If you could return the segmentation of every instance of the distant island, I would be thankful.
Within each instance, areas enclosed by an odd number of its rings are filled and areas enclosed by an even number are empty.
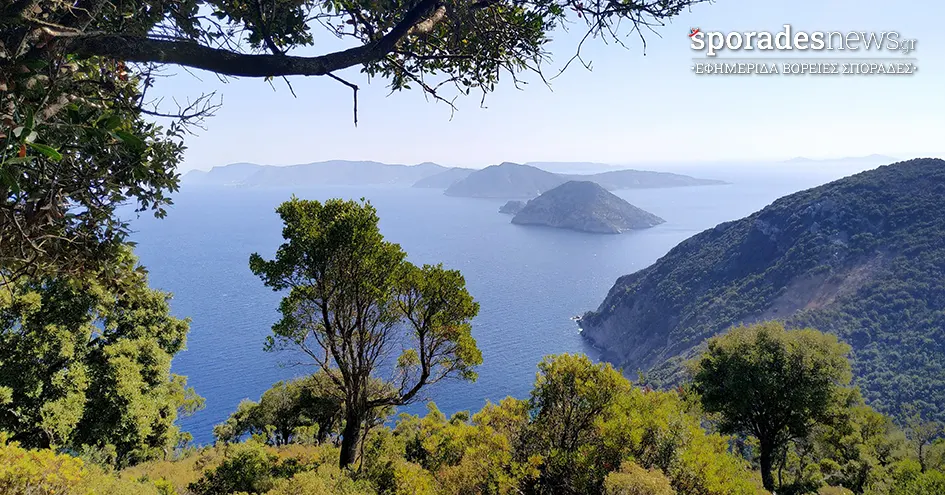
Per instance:
[[[666,221],[653,214],[636,207],[605,189],[599,184],[589,181],[569,181],[542,194],[524,205],[512,219],[512,223],[523,225],[541,225],[593,233],[617,234],[631,230],[650,228]]]
[[[700,179],[671,173],[631,170],[618,170],[586,175],[565,175],[549,172],[530,165],[504,163],[479,170],[468,168],[452,168],[429,162],[414,165],[392,164],[370,161],[331,160],[306,164],[282,166],[237,163],[213,168],[209,171],[193,170],[183,175],[182,185],[240,187],[280,187],[386,185],[445,190],[445,194],[452,196],[506,199],[531,199],[570,180],[592,180],[611,190],[631,188],[666,187],[724,184],[723,181]],[[577,163],[571,169],[581,169],[580,165],[589,170],[590,164]],[[556,169],[565,170],[569,168],[567,163],[556,164]]]
[[[520,211],[526,206],[525,202],[518,200],[510,200],[498,209],[500,213],[516,215]]]
[[[872,154],[865,156],[836,158],[816,159],[800,156],[785,160],[781,163],[808,164],[843,164],[864,163],[887,164],[896,162],[897,158],[879,154]]]
[[[567,181],[564,177],[530,166],[507,162],[501,164],[490,166],[472,173],[464,179],[453,184],[444,191],[447,196],[513,199],[530,199],[558,186]]]
[[[428,188],[445,189],[457,182],[464,179],[474,172],[474,169],[462,168],[450,168],[443,171],[419,180],[413,184],[413,187],[420,188]]]
[[[562,175],[549,172],[532,166],[507,162],[471,172],[467,177],[452,184],[444,192],[449,196],[506,199],[530,199],[572,180],[596,182],[606,189],[613,190],[625,189],[678,187],[725,184],[724,181],[697,178],[673,173],[632,170],[622,170],[583,175],[577,174]]]

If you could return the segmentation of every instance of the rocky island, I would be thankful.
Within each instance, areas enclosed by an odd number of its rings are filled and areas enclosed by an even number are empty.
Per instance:
[[[500,213],[516,215],[520,211],[526,206],[526,202],[517,200],[510,200],[498,209]]]
[[[618,234],[630,230],[649,228],[665,222],[661,218],[634,206],[621,198],[609,192],[597,183],[589,181],[569,181],[544,193],[527,203],[513,218],[511,223],[523,225],[541,225],[594,233]]]

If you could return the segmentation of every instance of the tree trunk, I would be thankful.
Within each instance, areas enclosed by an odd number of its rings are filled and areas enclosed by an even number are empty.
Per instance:
[[[320,445],[326,443],[324,442],[328,439],[328,435],[330,430],[330,424],[326,423],[318,423],[317,443]]]
[[[772,472],[773,448],[765,442],[762,442],[760,446],[760,467],[762,478],[764,488],[770,492],[774,492],[775,484]]]
[[[363,418],[364,415],[353,411],[349,407],[349,412],[346,413],[345,424],[342,434],[342,438],[339,465],[343,469],[353,464],[356,460],[361,437]]]

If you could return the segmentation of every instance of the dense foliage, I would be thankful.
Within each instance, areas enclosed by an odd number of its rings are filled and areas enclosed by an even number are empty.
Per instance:
[[[542,362],[529,400],[508,398],[471,415],[463,411],[448,418],[431,403],[425,416],[402,415],[390,426],[377,425],[368,432],[352,469],[340,469],[337,438],[300,435],[278,445],[264,434],[239,443],[220,442],[215,446],[182,452],[174,459],[150,461],[119,471],[106,471],[86,461],[45,450],[27,450],[0,438],[0,486],[17,495],[37,486],[58,494],[136,494],[217,495],[240,493],[279,495],[374,495],[559,494],[658,495],[691,494],[710,495],[765,494],[758,471],[757,443],[746,437],[728,437],[706,431],[716,421],[702,413],[700,397],[686,390],[656,391],[633,386],[608,364],[595,364],[584,356],[550,356]],[[855,390],[847,390],[826,415],[803,434],[794,436],[777,457],[778,494],[938,495],[944,486],[945,443],[928,444],[924,471],[914,454],[916,446],[886,417],[863,404]],[[273,390],[284,390],[288,384],[280,383]],[[277,424],[261,428],[270,433]]]
[[[419,268],[406,260],[406,253],[396,244],[384,240],[379,230],[376,210],[367,202],[332,200],[321,202],[294,198],[276,209],[284,223],[283,236],[286,242],[280,246],[274,259],[267,261],[257,254],[250,256],[250,269],[275,291],[288,290],[280,305],[281,320],[274,325],[267,350],[287,349],[300,353],[307,361],[321,370],[324,381],[343,405],[344,425],[341,441],[341,466],[346,467],[354,461],[362,436],[379,409],[409,404],[418,399],[420,389],[448,378],[476,379],[474,368],[483,361],[472,335],[470,322],[480,308],[465,288],[465,280],[458,271],[427,265]]]
[[[182,158],[181,129],[176,123],[167,130],[144,120],[141,109],[150,78],[129,75],[123,63],[110,60],[79,60],[65,55],[45,56],[43,50],[17,52],[13,47],[27,48],[9,37],[12,27],[1,21],[7,5],[0,7],[0,286],[22,276],[98,274],[121,254],[128,231],[128,223],[115,215],[118,205],[131,201],[138,211],[151,211],[160,218],[171,201],[167,193],[176,191],[179,177],[174,168]],[[39,42],[39,33],[30,33],[30,41]],[[65,2],[42,2],[66,6]]]
[[[186,384],[186,378],[170,373],[171,358],[184,348],[188,322],[169,315],[168,294],[148,288],[146,274],[127,250],[121,256],[119,270],[114,278],[79,279],[70,277],[46,278],[35,281],[23,278],[0,289],[0,429],[25,446],[65,448],[74,451],[94,449],[121,465],[166,455],[183,439],[175,423],[179,413],[194,411],[202,402]]]
[[[832,412],[846,396],[844,388],[850,381],[849,363],[846,358],[849,347],[839,343],[836,338],[810,329],[786,331],[781,323],[769,322],[748,327],[735,328],[726,334],[709,340],[707,351],[694,363],[695,373],[693,384],[707,412],[720,414],[720,431],[732,434],[750,435],[758,441],[760,467],[765,488],[774,491],[776,486],[772,471],[777,454],[784,451],[792,440],[806,437],[816,425],[826,423]]]
[[[619,279],[597,311],[586,314],[581,322],[585,335],[607,348],[612,358],[630,369],[650,369],[653,382],[678,380],[681,362],[692,355],[707,338],[740,323],[780,317],[792,328],[809,326],[833,333],[851,345],[855,380],[868,402],[882,412],[901,416],[904,405],[915,406],[927,417],[945,421],[945,298],[945,215],[941,205],[945,192],[945,161],[933,159],[916,159],[879,168],[781,198],[768,207],[742,220],[724,223],[684,241],[650,267]]]
[[[525,71],[540,71],[548,55],[545,47],[553,30],[576,21],[585,25],[589,35],[615,39],[660,24],[702,0],[650,0],[630,3],[612,2],[587,3],[573,0],[486,1],[414,0],[391,3],[288,0],[261,2],[242,0],[169,0],[157,4],[140,0],[116,3],[99,0],[60,2],[53,0],[13,0],[0,7],[0,43],[11,63],[27,63],[37,58],[98,58],[128,62],[150,62],[179,64],[233,76],[272,77],[291,75],[321,76],[359,65],[365,73],[386,78],[393,90],[416,86],[435,96],[442,85],[454,86],[461,93],[492,91],[502,71],[513,76]],[[352,48],[318,56],[295,56],[326,35],[347,39]]]

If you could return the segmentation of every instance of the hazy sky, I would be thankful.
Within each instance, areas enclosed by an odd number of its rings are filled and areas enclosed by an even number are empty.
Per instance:
[[[183,171],[243,161],[266,164],[292,164],[335,159],[374,160],[399,164],[432,161],[446,165],[479,167],[504,161],[593,161],[611,163],[783,159],[796,156],[821,157],[857,156],[878,153],[901,157],[941,155],[945,148],[945,44],[941,32],[945,3],[939,0],[719,0],[713,4],[699,5],[660,30],[661,37],[649,34],[646,55],[637,37],[628,38],[629,50],[596,42],[585,44],[584,57],[594,64],[591,72],[576,64],[546,87],[534,77],[524,92],[507,84],[488,96],[482,109],[476,96],[457,100],[458,110],[450,121],[450,109],[442,103],[427,102],[418,90],[389,95],[382,80],[367,81],[355,68],[341,75],[361,85],[358,128],[352,124],[351,90],[328,78],[291,78],[297,98],[278,80],[274,89],[261,80],[243,79],[222,83],[210,74],[195,72],[199,79],[174,68],[177,76],[161,81],[160,94],[181,99],[214,89],[223,95],[224,106],[197,137],[190,137]],[[690,26],[713,31],[778,31],[785,23],[804,31],[899,31],[903,38],[916,38],[917,74],[906,76],[695,75],[690,69],[694,55],[687,37]],[[558,34],[552,46],[556,58],[546,71],[554,74],[574,52],[577,32]],[[322,40],[321,51],[340,48],[335,40]]]

